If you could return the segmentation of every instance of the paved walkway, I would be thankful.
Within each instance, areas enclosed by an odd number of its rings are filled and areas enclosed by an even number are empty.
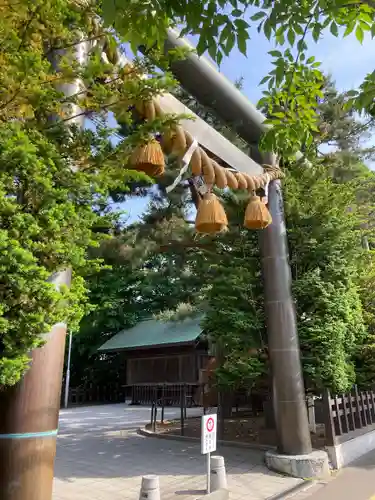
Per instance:
[[[339,471],[328,482],[313,484],[304,491],[289,498],[293,500],[375,500],[375,451],[372,451],[359,459],[349,466]]]
[[[150,409],[120,405],[109,405],[98,407],[84,408],[62,411],[60,423],[55,471],[54,500],[138,500],[141,477],[146,474],[156,474],[160,476],[161,500],[193,500],[204,494],[205,482],[205,457],[201,455],[198,443],[174,441],[143,437],[136,433],[135,428],[149,420]],[[281,476],[268,470],[263,464],[263,452],[255,450],[225,447],[218,452],[225,457],[231,500],[264,500],[284,492],[301,482],[300,480]],[[177,409],[166,410],[166,418],[170,419],[177,415]],[[191,413],[196,413],[198,409],[192,409]]]

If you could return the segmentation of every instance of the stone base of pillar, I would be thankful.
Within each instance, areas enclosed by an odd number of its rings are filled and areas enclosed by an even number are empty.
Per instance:
[[[315,450],[310,453],[305,455],[286,455],[280,454],[274,451],[267,451],[265,455],[266,464],[269,469],[291,476],[304,479],[318,479],[327,478],[330,474],[328,455],[324,450]]]

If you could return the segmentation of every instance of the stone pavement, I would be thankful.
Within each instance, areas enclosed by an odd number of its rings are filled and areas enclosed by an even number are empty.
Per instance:
[[[205,457],[201,455],[199,443],[185,442],[143,437],[137,434],[135,428],[149,420],[150,409],[120,405],[108,405],[106,406],[64,410],[61,415],[57,451],[53,500],[138,500],[141,477],[146,474],[155,474],[159,476],[161,489],[161,500],[194,500],[205,492]],[[281,476],[268,470],[263,463],[263,452],[244,448],[223,447],[218,452],[225,457],[231,500],[264,500],[279,494],[284,498],[283,492],[299,484],[301,480]],[[176,409],[167,409],[166,418],[177,416]],[[199,411],[193,408],[192,413]]]
[[[372,451],[351,464],[351,465],[335,473],[331,479],[325,482],[313,483],[303,491],[287,498],[293,500],[333,500],[337,499],[342,500],[375,500],[375,451]]]

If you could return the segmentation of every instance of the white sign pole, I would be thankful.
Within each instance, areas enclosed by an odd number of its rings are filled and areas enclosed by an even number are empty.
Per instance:
[[[211,455],[211,454],[209,451],[207,454],[207,494],[211,493],[210,492],[210,470],[211,464],[210,466],[211,459],[210,461]]]
[[[207,455],[207,493],[210,493],[211,451],[212,452],[216,451],[217,439],[217,417],[216,413],[211,415],[206,415],[202,416],[201,423],[201,453]]]

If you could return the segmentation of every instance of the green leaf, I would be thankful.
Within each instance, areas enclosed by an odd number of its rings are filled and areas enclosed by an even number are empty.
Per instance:
[[[360,21],[360,25],[363,30],[365,31],[369,31],[371,30],[371,26],[368,23],[364,21]]]
[[[257,21],[267,16],[266,12],[262,11],[260,11],[258,12],[251,17],[252,22],[253,21]]]
[[[315,61],[315,57],[313,56],[311,56],[307,59],[306,63],[309,64],[313,63]]]
[[[364,35],[363,29],[358,25],[355,32],[355,35],[357,39],[361,44],[363,43]]]
[[[330,26],[330,31],[336,38],[338,35],[338,29],[337,24],[333,21]]]
[[[263,26],[264,33],[267,39],[270,40],[272,31],[272,28],[271,23],[269,17],[265,22]]]
[[[209,39],[208,52],[211,58],[215,61],[216,61],[217,53],[217,46],[213,37]]]
[[[234,33],[232,32],[231,31],[228,35],[228,37],[225,46],[225,54],[228,56],[233,48],[235,43],[236,38]]]
[[[219,67],[220,67],[223,57],[223,53],[220,51],[218,51],[217,54],[216,61]]]
[[[232,10],[232,16],[237,17],[239,17],[243,15],[243,11],[239,9],[236,9]]]
[[[352,33],[354,29],[356,24],[354,20],[353,22],[348,23],[348,24],[345,31],[343,36],[345,37]]]
[[[305,39],[300,39],[297,44],[297,48],[299,52],[301,52],[307,49],[307,45],[305,41],[303,40]]]
[[[237,35],[237,45],[239,50],[242,54],[246,56],[247,54],[247,38],[248,37],[244,36],[248,34],[245,32],[238,32]]]
[[[198,42],[197,47],[196,45],[196,50],[198,55],[201,55],[206,51],[207,47],[207,41],[202,37],[201,37]]]
[[[300,24],[296,23],[293,25],[295,33],[299,35],[303,35],[304,34],[304,30]]]
[[[371,35],[373,39],[375,36],[375,22],[373,25],[372,23],[371,30]]]
[[[276,68],[276,85],[279,87],[283,79],[284,75],[284,70],[283,66],[280,66]]]
[[[284,34],[280,33],[282,34],[278,34],[275,36],[276,42],[280,45],[284,45],[285,41],[285,39]]]
[[[242,19],[237,19],[235,20],[234,21],[234,25],[239,29],[237,30],[243,31],[247,31],[249,27],[248,23]]]
[[[288,41],[289,42],[291,46],[293,46],[295,41],[295,32],[291,29],[290,28],[287,35]]]
[[[270,76],[268,75],[264,77],[259,83],[259,85],[262,85],[267,82],[270,78]]]
[[[320,37],[321,30],[319,26],[314,26],[312,33],[313,40],[317,43]]]
[[[291,49],[287,49],[284,54],[287,59],[291,62],[295,61],[294,60],[294,58],[290,50]]]
[[[106,25],[111,25],[114,23],[117,14],[116,3],[114,0],[106,0],[102,2],[102,13],[103,19]]]
[[[267,53],[273,57],[278,58],[282,57],[282,53],[280,51],[274,50],[272,50]]]

